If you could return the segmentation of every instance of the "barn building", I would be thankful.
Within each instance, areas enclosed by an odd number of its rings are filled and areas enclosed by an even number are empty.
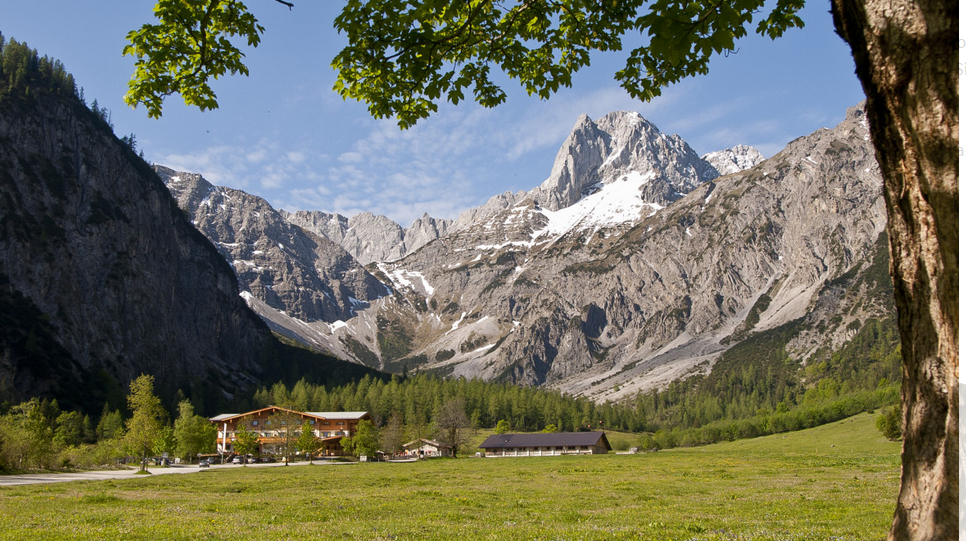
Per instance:
[[[486,457],[520,456],[554,456],[580,454],[605,454],[612,449],[603,431],[590,432],[517,434],[495,434],[487,438],[479,447],[484,450]]]

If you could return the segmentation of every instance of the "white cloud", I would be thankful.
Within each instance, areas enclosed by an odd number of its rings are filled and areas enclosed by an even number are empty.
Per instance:
[[[250,163],[258,163],[264,161],[267,157],[268,153],[265,148],[258,148],[246,154],[245,159]]]
[[[321,182],[325,189],[294,187],[284,197],[283,206],[291,210],[295,208],[339,213],[348,216],[366,211],[384,215],[406,225],[427,212],[438,218],[454,218],[461,211],[479,202],[473,191],[472,179],[479,179],[484,171],[485,156],[477,151],[481,136],[487,138],[487,131],[479,129],[481,120],[487,114],[478,112],[466,114],[452,110],[446,117],[435,118],[402,132],[393,121],[370,122],[366,131],[333,161],[326,163],[322,169]]]
[[[318,182],[319,176],[315,169],[318,160],[308,148],[303,149],[283,150],[278,143],[262,139],[251,143],[235,145],[219,145],[200,149],[190,153],[160,155],[154,159],[159,164],[178,170],[200,174],[212,184],[244,190],[269,199],[274,197],[274,191],[295,183]]]
[[[346,152],[339,155],[338,161],[344,163],[360,163],[362,160],[362,154],[359,152]]]

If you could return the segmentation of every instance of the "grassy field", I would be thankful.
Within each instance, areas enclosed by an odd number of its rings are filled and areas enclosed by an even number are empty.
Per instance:
[[[484,459],[440,459],[405,464],[375,463],[258,468],[218,468],[186,475],[149,476],[123,481],[82,482],[0,488],[0,539],[335,539],[544,540],[679,539],[714,540],[883,539],[889,526],[899,483],[899,444],[887,442],[874,428],[874,415],[863,415],[807,431],[703,447],[634,455]]]

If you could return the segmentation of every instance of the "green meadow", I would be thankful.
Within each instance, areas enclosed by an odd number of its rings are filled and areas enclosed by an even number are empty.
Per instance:
[[[301,465],[289,467],[218,467],[192,474],[141,476],[131,480],[63,483],[0,488],[0,539],[227,539],[409,539],[592,540],[631,539],[676,540],[747,540],[883,539],[889,527],[899,483],[899,444],[886,441],[874,427],[874,415],[864,414],[810,430],[700,447],[630,455],[437,459],[412,463],[365,463]]]

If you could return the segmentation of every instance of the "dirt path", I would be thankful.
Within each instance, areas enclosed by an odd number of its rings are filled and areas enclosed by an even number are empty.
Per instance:
[[[55,472],[30,474],[0,475],[0,486],[8,486],[92,480],[123,479],[137,478],[136,469],[122,470],[92,471],[65,473],[59,473]],[[200,471],[212,471],[243,467],[238,465],[215,465],[208,468],[200,468],[196,465],[177,465],[168,467],[149,467],[148,471],[153,475],[179,474],[196,473]],[[253,464],[246,467],[279,467],[285,464]],[[296,462],[291,466],[307,465],[307,462]]]

